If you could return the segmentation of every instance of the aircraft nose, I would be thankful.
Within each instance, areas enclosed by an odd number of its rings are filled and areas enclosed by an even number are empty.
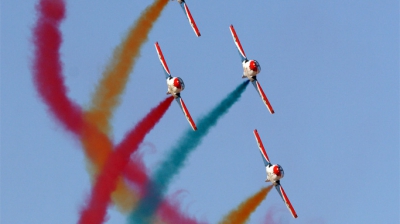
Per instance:
[[[178,78],[175,78],[174,81],[173,85],[177,88],[180,89],[181,89],[181,83]]]
[[[275,175],[280,176],[281,176],[281,172],[279,166],[274,166],[273,171]]]
[[[251,60],[249,66],[251,70],[256,71],[257,71],[257,65],[255,61]]]

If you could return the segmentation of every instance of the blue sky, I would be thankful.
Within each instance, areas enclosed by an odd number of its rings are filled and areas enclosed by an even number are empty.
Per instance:
[[[271,207],[286,209],[276,215],[282,223],[395,223],[399,221],[399,7],[398,1],[210,1],[187,1],[188,5],[202,35],[197,39],[177,2],[169,3],[151,32],[131,76],[112,121],[114,142],[119,142],[127,131],[155,105],[165,97],[166,88],[164,76],[153,43],[159,41],[172,75],[179,76],[185,81],[186,88],[182,96],[195,121],[221,100],[241,82],[242,70],[240,60],[229,30],[229,25],[233,24],[248,57],[258,60],[262,68],[258,78],[276,113],[271,115],[251,85],[241,98],[223,118],[186,162],[186,166],[169,187],[170,194],[184,188],[182,198],[184,210],[196,217],[215,223],[247,197],[266,185],[263,163],[252,133],[257,128],[272,162],[281,164],[285,171],[285,177],[281,182],[300,218],[293,220],[274,189],[251,217],[250,223],[259,223]],[[38,97],[32,81],[31,65],[33,56],[31,38],[36,15],[34,8],[37,1],[1,1],[1,223],[75,223],[78,219],[78,213],[91,188],[80,144],[64,131],[47,112],[47,108]],[[64,39],[62,50],[65,77],[70,97],[82,106],[87,106],[96,85],[114,49],[149,2],[137,1],[79,2],[67,1],[67,18],[62,25]],[[150,170],[158,165],[166,152],[188,126],[177,104],[173,104],[162,120],[144,141],[153,147],[143,147],[146,163]],[[108,223],[123,223],[127,220],[111,206]]]

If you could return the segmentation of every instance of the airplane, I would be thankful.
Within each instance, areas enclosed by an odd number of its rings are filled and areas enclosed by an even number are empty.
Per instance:
[[[162,66],[164,69],[165,74],[168,88],[167,93],[172,95],[178,103],[182,110],[185,116],[193,130],[196,132],[197,128],[185,104],[183,100],[180,95],[180,93],[185,87],[183,80],[179,77],[172,77],[170,73],[169,69],[167,65],[158,42],[156,42],[155,45],[156,50]]]
[[[234,28],[233,25],[230,25],[230,30],[234,41],[236,46],[238,49],[240,57],[241,57],[243,69],[244,70],[242,78],[248,78],[256,89],[271,114],[274,114],[274,111],[268,99],[265,94],[256,78],[256,75],[260,73],[261,69],[260,65],[256,60],[250,59],[247,58]]]
[[[186,0],[177,0],[177,1],[181,6],[183,10],[189,21],[189,22],[193,29],[197,37],[200,37],[201,35],[199,29],[198,29],[196,24],[193,18],[185,1]]]
[[[283,200],[293,217],[296,218],[298,217],[292,205],[283,188],[280,183],[280,179],[283,178],[284,174],[283,168],[278,164],[272,164],[269,159],[267,154],[260,137],[257,130],[255,129],[253,133],[254,133],[257,143],[259,148],[266,168],[267,176],[266,182],[270,182],[273,184]]]

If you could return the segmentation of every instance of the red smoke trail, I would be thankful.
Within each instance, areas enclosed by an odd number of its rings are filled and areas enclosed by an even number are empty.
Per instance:
[[[104,222],[107,207],[111,199],[111,194],[116,188],[118,178],[130,160],[130,156],[139,146],[148,132],[150,131],[161,118],[169,107],[174,97],[168,97],[155,108],[143,119],[138,123],[136,127],[127,134],[123,142],[120,143],[109,157],[106,163],[98,177],[92,191],[91,196],[86,207],[82,212],[79,222],[81,224],[101,223]]]
[[[67,97],[68,90],[64,83],[64,78],[62,74],[62,63],[60,59],[60,48],[62,41],[62,36],[59,28],[61,23],[65,16],[65,2],[62,0],[41,0],[36,7],[38,14],[38,19],[33,30],[34,55],[33,64],[33,77],[36,89],[44,102],[49,108],[50,112],[63,127],[77,136],[81,134],[83,123],[83,116],[81,108]],[[144,168],[137,164],[131,162],[124,174],[128,174],[129,179],[139,184],[146,182],[148,177]],[[186,217],[179,213],[178,207],[171,204],[165,208],[172,210],[173,217]],[[173,219],[166,219],[167,222],[175,223]],[[132,190],[130,194],[136,194]]]
[[[61,121],[64,127],[75,134],[79,134],[82,126],[82,112],[79,106],[72,102],[67,96],[67,91],[68,91],[63,82],[62,69],[59,52],[62,39],[61,33],[59,29],[60,23],[65,18],[65,4],[63,0],[41,0],[36,7],[39,13],[39,17],[33,31],[34,33],[33,40],[35,47],[35,55],[33,65],[33,72],[35,85],[40,96],[49,107],[51,114]]]

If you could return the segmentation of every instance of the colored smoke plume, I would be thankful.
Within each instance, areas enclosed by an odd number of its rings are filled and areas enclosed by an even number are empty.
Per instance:
[[[106,211],[111,199],[111,194],[116,188],[118,179],[126,166],[130,160],[130,155],[137,150],[144,138],[153,128],[163,116],[173,101],[173,97],[168,97],[157,106],[158,107],[153,108],[149,114],[137,124],[135,128],[128,132],[125,138],[109,156],[101,172],[98,176],[92,190],[90,199],[88,201],[87,205],[82,212],[79,222],[80,224],[101,223],[103,222],[106,215]]]
[[[237,102],[248,85],[249,81],[247,80],[239,85],[235,90],[230,93],[206,115],[199,119],[197,123],[198,130],[194,132],[192,129],[188,128],[183,135],[178,141],[176,145],[171,148],[165,159],[155,171],[150,181],[146,187],[146,193],[143,199],[141,199],[138,206],[129,216],[128,221],[131,223],[146,223],[150,222],[154,213],[163,199],[163,196],[174,176],[177,175],[181,168],[183,168],[185,162],[191,152],[199,145],[200,145],[203,139],[208,133],[212,127],[216,125],[218,120]]]
[[[273,185],[271,185],[263,188],[255,194],[251,196],[239,205],[236,209],[232,210],[229,214],[224,217],[220,224],[235,224],[244,223],[248,220],[250,216],[261,203],[267,195],[271,189],[272,189]]]
[[[272,224],[285,223],[281,221],[276,221],[277,214],[280,213],[287,212],[287,210],[285,209],[280,209],[276,207],[270,207],[264,219],[263,223],[268,224]]]
[[[34,55],[33,64],[33,78],[39,95],[49,108],[51,114],[62,124],[64,128],[79,136],[82,125],[82,113],[80,107],[71,101],[67,96],[68,90],[64,84],[64,79],[62,73],[62,64],[59,53],[62,40],[62,36],[60,30],[60,24],[65,16],[65,2],[62,0],[42,0],[35,6],[38,13],[38,19],[33,30]]]
[[[81,139],[86,153],[90,159],[88,166],[92,177],[95,178],[99,170],[103,167],[108,155],[113,151],[109,141],[107,142],[103,135],[110,133],[110,121],[112,114],[119,102],[119,98],[124,90],[130,74],[139,56],[141,46],[146,42],[150,31],[168,2],[168,0],[156,0],[153,4],[146,8],[129,30],[123,41],[116,47],[112,58],[103,74],[102,79],[97,87],[92,99],[91,107],[84,115],[85,121],[96,127],[86,127],[83,135]],[[120,211],[125,213],[131,210],[138,198],[128,188],[121,178],[117,185],[117,189],[112,195],[113,200]],[[129,167],[136,168],[134,163],[130,163]],[[103,139],[102,143],[96,139]],[[129,174],[133,172],[125,172]]]
[[[164,201],[160,204],[159,210],[158,208],[157,213],[157,217],[161,218],[162,220],[169,221],[169,223],[175,223],[194,224],[199,223],[199,222],[191,218],[182,216],[182,215],[176,213],[174,210],[180,207],[180,202],[178,198],[182,192],[183,191],[179,191],[167,197],[169,199]]]
[[[131,28],[123,41],[114,51],[112,60],[107,66],[102,79],[97,87],[92,100],[92,104],[90,108],[86,113],[89,113],[88,118],[94,122],[102,132],[107,133],[110,131],[110,126],[109,122],[114,109],[119,103],[119,97],[124,90],[130,74],[139,55],[141,46],[147,41],[148,35],[154,24],[159,17],[162,11],[167,4],[169,0],[156,0],[153,4],[146,8],[139,18]]]
[[[67,130],[78,136],[84,133],[82,139],[87,139],[82,144],[86,144],[90,141],[96,140],[96,145],[93,145],[95,149],[107,148],[106,154],[97,154],[98,151],[86,152],[87,156],[91,160],[97,162],[102,168],[112,149],[112,142],[90,122],[84,122],[80,106],[71,101],[67,96],[68,90],[64,83],[64,78],[62,74],[62,63],[60,59],[60,49],[62,41],[62,36],[60,30],[60,24],[65,16],[65,2],[62,0],[42,0],[35,6],[38,13],[38,18],[33,30],[33,35],[34,53],[32,70],[34,83],[39,95],[48,107],[50,112],[63,127]],[[130,190],[124,185],[122,181],[118,181],[118,190],[114,196],[120,196],[115,201],[128,207],[131,208],[138,198],[136,192]],[[147,180],[147,175],[143,167],[135,161],[131,163],[124,172],[128,177],[132,181],[143,183]],[[166,203],[166,208],[174,214],[174,217],[185,217],[185,215],[180,213],[178,207],[170,203]],[[172,223],[176,222],[170,217],[165,220]],[[142,22],[147,23],[146,19],[141,19]],[[96,168],[96,173],[100,169]]]

